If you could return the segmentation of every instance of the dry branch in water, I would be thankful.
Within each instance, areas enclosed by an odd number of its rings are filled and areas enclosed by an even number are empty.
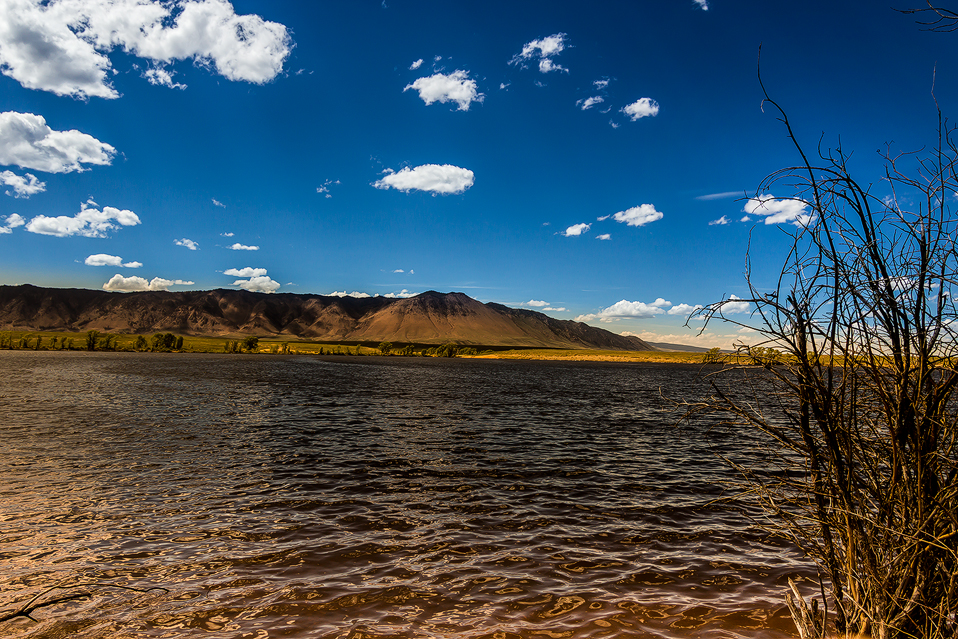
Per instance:
[[[156,590],[170,592],[164,587],[152,587],[144,589],[101,582],[82,582],[66,585],[54,585],[37,594],[18,609],[8,613],[0,614],[0,623],[12,620],[18,617],[24,617],[36,622],[37,620],[32,616],[33,612],[39,609],[70,601],[85,599],[95,596],[96,591],[88,591],[70,594],[45,601],[38,601],[55,590],[70,590],[80,588],[112,588],[144,593]]]

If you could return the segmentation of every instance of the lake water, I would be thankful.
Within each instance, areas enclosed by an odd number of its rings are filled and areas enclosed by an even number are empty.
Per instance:
[[[11,611],[51,586],[87,583],[167,588],[144,593],[100,585],[52,592],[39,601],[83,591],[93,596],[35,610],[36,622],[22,617],[0,624],[3,637],[274,637],[385,638],[776,637],[795,636],[782,599],[787,576],[812,574],[799,555],[755,527],[740,506],[715,501],[732,477],[715,452],[748,456],[750,442],[744,437],[709,438],[705,424],[677,425],[674,407],[660,396],[695,398],[705,391],[699,366],[429,359],[3,351],[0,362],[0,611]]]

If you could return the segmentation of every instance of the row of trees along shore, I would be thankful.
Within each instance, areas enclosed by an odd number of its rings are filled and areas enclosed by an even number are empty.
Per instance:
[[[101,351],[134,350],[140,352],[169,352],[183,349],[183,337],[167,333],[159,333],[147,338],[142,335],[137,335],[132,347],[122,349],[119,345],[119,336],[93,330],[75,337],[59,336],[49,336],[13,333],[0,333],[0,349],[39,350],[68,350]]]
[[[778,115],[796,152],[798,163],[770,175],[757,189],[758,195],[792,190],[794,202],[807,208],[809,217],[794,227],[781,271],[769,281],[745,267],[753,314],[745,323],[721,312],[728,299],[700,310],[706,325],[716,319],[756,330],[763,341],[714,374],[711,395],[700,402],[683,402],[692,417],[700,413],[722,422],[713,429],[746,429],[763,442],[750,465],[728,460],[742,478],[737,498],[760,502],[766,516],[759,524],[787,539],[819,565],[819,583],[810,592],[791,582],[784,596],[801,638],[866,636],[881,639],[943,639],[958,636],[958,353],[958,315],[955,307],[958,170],[956,130],[938,110],[936,144],[917,153],[882,152],[884,172],[874,184],[856,179],[850,167],[850,154],[841,147],[810,154],[795,135],[786,111],[769,96],[759,74],[765,109]],[[958,28],[958,14],[930,8],[939,20],[932,26]]]
[[[360,345],[306,345],[291,346],[289,342],[261,344],[259,337],[251,336],[235,340],[205,339],[203,344],[189,344],[186,350],[184,346],[184,337],[168,333],[158,333],[151,336],[137,335],[116,335],[93,330],[76,336],[51,335],[17,332],[0,332],[0,349],[12,350],[95,351],[175,352],[187,350],[195,352],[255,353],[287,354],[296,353],[354,356],[375,354],[401,356],[450,357],[479,355],[480,351],[475,348],[450,343],[437,346],[415,346],[409,343],[398,348],[388,341],[382,342],[375,347]]]

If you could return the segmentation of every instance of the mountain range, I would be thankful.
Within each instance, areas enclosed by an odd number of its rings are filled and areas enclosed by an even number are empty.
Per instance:
[[[539,312],[480,302],[460,292],[444,293],[430,291],[408,298],[365,297],[361,298],[284,293],[268,294],[223,289],[179,292],[158,291],[121,293],[83,289],[65,289],[22,286],[0,286],[0,330],[89,331],[148,334],[158,332],[175,332],[183,335],[293,337],[328,342],[382,342],[551,348],[647,351],[657,349],[639,338],[620,335],[579,322],[555,319]]]

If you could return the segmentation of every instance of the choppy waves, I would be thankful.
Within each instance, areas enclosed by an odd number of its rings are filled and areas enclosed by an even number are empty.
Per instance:
[[[333,360],[257,356],[0,352],[0,411],[5,452],[0,462],[0,610],[12,610],[52,585],[82,582],[169,590],[136,592],[101,586],[80,588],[93,596],[36,610],[36,622],[23,618],[3,623],[0,634],[16,637],[403,637],[783,637],[791,634],[781,595],[787,575],[810,574],[798,555],[754,527],[740,505],[718,501],[730,476],[715,452],[741,454],[748,441],[710,441],[701,425],[675,426],[676,412],[661,396],[688,397],[703,391],[696,367],[679,366],[378,358]]]

